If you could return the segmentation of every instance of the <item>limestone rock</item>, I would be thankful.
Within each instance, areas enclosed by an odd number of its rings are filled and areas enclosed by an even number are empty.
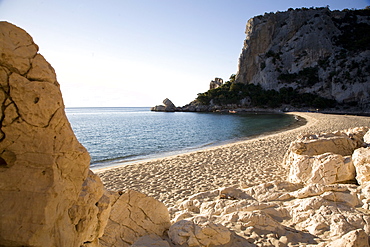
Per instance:
[[[246,25],[246,36],[239,60],[239,66],[235,82],[260,85],[265,89],[273,89],[279,91],[282,87],[296,89],[301,93],[313,93],[329,99],[334,99],[340,102],[355,102],[363,109],[369,110],[370,94],[369,71],[362,73],[361,64],[370,64],[370,51],[366,45],[355,45],[361,38],[363,28],[369,28],[370,24],[369,14],[368,10],[358,11],[331,11],[327,8],[304,9],[291,9],[285,12],[269,13],[251,18]]]
[[[354,165],[356,169],[356,180],[357,180],[359,184],[363,184],[366,182],[370,181],[370,147],[366,148],[360,148],[354,151],[352,158],[353,160]]]
[[[110,208],[110,203],[102,184],[98,177],[89,172],[90,157],[87,151],[77,140],[65,115],[63,101],[54,70],[38,52],[38,48],[29,35],[23,30],[7,22],[0,22],[0,45],[1,49],[0,64],[0,99],[1,103],[0,158],[0,246],[80,246],[86,242],[97,245],[98,239],[102,234],[106,223]]]
[[[164,204],[139,192],[132,190],[128,190],[123,193],[116,192],[112,192],[112,209],[104,234],[100,240],[102,246],[130,246],[139,238],[146,235],[154,234],[160,236],[162,236],[166,230],[170,228],[170,220],[168,211]]]
[[[147,235],[139,238],[132,246],[133,247],[170,247],[169,243],[158,236],[154,234],[150,234],[152,235]]]
[[[1,22],[0,25],[1,29],[0,40],[2,50],[1,51],[0,64],[9,70],[9,72],[14,72],[21,75],[25,75],[31,67],[31,61],[36,55],[38,51],[38,47],[33,41],[32,37],[23,30],[9,23],[5,22]]]
[[[311,184],[304,186],[281,181],[262,184],[243,189],[223,188],[212,191],[199,193],[190,197],[179,205],[179,211],[175,213],[175,217],[180,215],[186,215],[183,220],[178,221],[170,227],[169,237],[175,244],[189,246],[204,246],[198,240],[196,233],[197,227],[207,226],[211,223],[225,226],[230,230],[235,231],[242,239],[247,240],[240,246],[247,246],[255,244],[259,246],[297,246],[314,245],[325,246],[330,243],[332,239],[354,239],[353,235],[363,236],[362,230],[367,236],[370,232],[370,216],[365,212],[357,209],[366,201],[370,199],[370,183],[361,189],[357,185],[349,184],[332,184],[328,185],[318,184]],[[230,242],[221,246],[239,246],[231,233]],[[354,232],[359,229],[363,229],[358,233]],[[363,237],[356,237],[357,241]],[[193,210],[194,205],[198,210]]]
[[[163,105],[156,105],[156,106],[151,108],[151,111],[165,111],[165,106]]]
[[[221,86],[222,84],[223,86],[223,80],[222,78],[218,78],[216,77],[214,81],[213,79],[210,83],[210,88],[208,89],[212,90],[210,89],[215,89]]]
[[[370,145],[370,129],[364,136],[363,138],[364,142],[368,145]]]
[[[347,181],[355,179],[355,168],[353,164],[351,156],[354,151],[355,150],[365,145],[363,138],[368,129],[366,126],[332,133],[324,133],[317,135],[308,134],[302,136],[296,141],[292,142],[284,158],[283,165],[289,169],[288,181],[296,183],[300,183],[302,182],[307,184],[314,183],[329,184]]]
[[[174,244],[184,246],[205,246],[217,243],[201,242],[203,229],[214,224],[225,227],[231,232],[230,241],[220,246],[364,246],[368,246],[368,237],[370,233],[370,181],[367,170],[370,156],[370,147],[363,148],[365,133],[369,130],[365,126],[347,130],[317,135],[309,134],[301,136],[297,142],[293,142],[287,153],[286,160],[294,161],[285,165],[292,167],[297,170],[290,179],[293,183],[286,181],[274,181],[253,186],[240,188],[228,187],[196,194],[180,202],[171,210],[174,222],[169,231],[169,237]],[[339,183],[355,176],[355,166],[360,185],[345,183]]]
[[[198,246],[223,245],[227,244],[230,240],[231,233],[227,228],[221,225],[208,222],[202,224],[198,224],[192,221],[182,220],[177,222],[171,226],[168,234],[173,243],[179,245],[187,244],[187,246]]]
[[[358,148],[363,147],[364,145],[363,137],[369,129],[368,127],[360,127],[331,133],[322,133],[317,135],[313,134],[308,134],[300,136],[297,141],[292,142],[289,148],[288,153],[294,153],[300,155],[308,155],[312,156],[331,152],[329,153],[339,154],[343,156],[352,155],[353,151]]]
[[[54,70],[41,54],[37,54],[33,60],[31,69],[28,71],[27,75],[27,79],[31,80],[32,81],[43,81],[48,82],[52,84],[57,84],[56,74],[55,74]]]
[[[289,181],[294,183],[298,183],[302,182],[308,184],[313,183],[326,184],[330,184],[352,180],[355,178],[355,169],[353,165],[352,161],[350,157],[344,157],[338,154],[324,153],[326,154],[319,155],[312,157],[305,155],[303,155],[296,159],[290,166],[291,166],[288,179]]]
[[[165,105],[165,110],[168,111],[175,111],[176,107],[172,102],[172,101],[167,98],[163,100],[163,104]]]
[[[359,230],[355,230],[351,231],[344,235],[339,239],[332,242],[327,245],[327,247],[368,247],[369,245],[369,238],[365,231],[361,229],[357,229]]]
[[[173,105],[172,101],[167,98],[163,100],[163,104],[165,105],[158,105],[154,107],[151,108],[151,111],[158,111],[173,112],[177,110],[178,110],[174,104]]]
[[[109,196],[109,192],[103,187],[100,178],[91,171],[90,170],[88,176],[83,185],[82,190],[75,205],[67,211],[73,222],[77,231],[85,234],[86,238],[84,242],[98,242],[96,238],[103,236],[104,231],[111,209],[111,205]]]

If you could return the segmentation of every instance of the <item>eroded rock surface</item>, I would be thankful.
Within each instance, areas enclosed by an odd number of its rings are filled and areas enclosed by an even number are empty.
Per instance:
[[[366,126],[342,131],[338,131],[334,133],[324,133],[317,135],[308,134],[302,136],[297,140],[292,142],[284,159],[283,165],[289,169],[289,182],[298,183],[302,182],[308,184],[312,183],[329,184],[347,181],[354,180],[356,175],[355,167],[352,160],[352,155],[355,150],[367,145],[363,138],[368,130]],[[366,170],[363,164],[361,169]]]
[[[367,236],[370,232],[370,215],[360,210],[363,204],[358,196],[358,186],[346,184],[338,185],[328,185],[312,184],[305,187],[287,182],[273,182],[243,189],[227,188],[229,190],[228,197],[223,196],[222,189],[198,194],[191,197],[182,203],[178,210],[174,215],[174,221],[178,220],[180,215],[186,215],[179,221],[170,227],[169,236],[178,244],[186,243],[190,246],[209,246],[205,243],[190,245],[198,239],[194,232],[201,234],[201,230],[195,231],[194,228],[198,226],[192,222],[198,220],[203,217],[203,224],[216,224],[226,226],[231,232],[236,233],[246,241],[243,246],[254,246],[285,246],[289,244],[299,246],[307,244],[316,245],[331,242],[332,239],[347,238],[345,235],[352,231],[360,230]],[[173,227],[177,230],[175,235]],[[360,238],[364,241],[364,236]]]
[[[289,181],[276,181],[238,188],[230,187],[199,193],[181,200],[170,210],[172,219],[163,203],[136,191],[110,192],[105,190],[98,176],[89,171],[89,156],[86,150],[76,139],[65,115],[63,102],[54,70],[39,53],[31,37],[23,30],[6,22],[0,22],[0,41],[2,45],[0,60],[0,100],[2,105],[0,115],[0,246],[127,246],[238,246],[369,246],[370,222],[370,148],[369,129],[364,127],[330,133],[304,135],[292,143],[285,158],[285,166],[290,168]],[[352,179],[352,184],[342,183]],[[242,186],[249,184],[241,181]]]
[[[172,101],[167,98],[163,100],[163,104],[165,105],[156,105],[156,106],[151,108],[151,111],[158,111],[173,112],[179,109],[172,103]]]
[[[362,148],[355,150],[353,155],[352,156],[353,162],[356,169],[356,179],[359,184],[364,184],[369,181],[370,181],[370,147],[366,147],[368,148]]]
[[[328,8],[322,8],[312,9],[303,8],[295,10],[291,9],[283,12],[269,13],[251,18],[246,25],[246,36],[240,57],[236,81],[242,83],[259,85],[268,90],[272,89],[278,91],[282,88],[292,88],[302,93],[314,93],[326,98],[334,99],[341,103],[354,102],[368,112],[370,97],[369,71],[364,72],[361,65],[369,64],[370,53],[369,46],[360,43],[364,38],[364,33],[370,29],[369,9],[355,10],[332,11]]]
[[[101,246],[130,246],[141,237],[147,235],[154,234],[158,236],[163,236],[164,232],[170,227],[170,220],[168,211],[164,204],[151,197],[149,197],[139,192],[132,190],[128,190],[122,193],[116,192],[112,192],[111,199],[112,197],[112,209],[104,235],[101,239]]]
[[[297,141],[292,143],[287,153],[285,166],[289,167],[295,171],[299,168],[299,172],[290,172],[290,182],[278,181],[242,188],[229,187],[196,194],[184,200],[171,210],[173,224],[170,229],[169,235],[173,242],[182,246],[209,246],[209,242],[201,242],[202,236],[202,226],[223,226],[231,232],[229,242],[217,243],[221,246],[356,246],[368,246],[370,230],[370,186],[368,170],[370,153],[364,138],[370,132],[366,126],[332,133],[326,133],[317,135],[309,134],[299,137]],[[354,181],[355,175],[361,185],[340,183],[350,178]],[[222,227],[217,235],[222,237]]]
[[[213,246],[224,245],[230,242],[230,238],[231,234],[230,230],[224,226],[220,224],[215,224],[211,222],[196,222],[196,218],[192,220],[182,220],[177,222],[171,226],[168,233],[170,238],[173,243],[181,246],[185,244],[188,246]]]
[[[42,55],[38,54],[38,47],[25,31],[7,22],[0,22],[0,42],[1,46],[0,67],[0,101],[2,105],[0,115],[0,237],[0,246],[98,246],[129,246],[141,237],[150,234],[161,236],[170,227],[169,214],[163,203],[133,190],[122,193],[108,192],[104,187],[99,177],[89,170],[90,157],[87,151],[77,140],[66,117],[61,93],[54,70]],[[171,107],[170,100],[167,105]]]
[[[105,195],[105,190],[99,178],[89,171],[90,156],[86,150],[77,140],[65,115],[63,101],[54,70],[42,55],[38,54],[38,48],[29,35],[23,30],[7,22],[0,22],[0,42],[1,46],[0,67],[0,99],[1,103],[0,154],[0,245],[5,246],[78,246],[84,243],[97,243],[97,239],[102,235],[110,208],[109,201]]]

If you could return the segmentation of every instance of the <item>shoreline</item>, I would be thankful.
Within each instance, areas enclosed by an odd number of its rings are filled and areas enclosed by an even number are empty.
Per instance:
[[[299,134],[309,133],[332,132],[338,130],[370,125],[370,118],[360,116],[294,112],[290,112],[286,114],[296,115],[307,120],[306,124],[300,126],[238,142],[187,153],[114,167],[93,171],[100,176],[107,189],[117,191],[131,189],[139,191],[164,202],[167,207],[172,207],[179,201],[193,194],[223,187],[244,187],[277,180],[285,180],[288,171],[280,165],[291,142],[295,140]]]
[[[286,114],[293,115],[297,118],[293,123],[289,124],[289,125],[277,130],[268,131],[261,134],[254,135],[245,137],[241,137],[236,139],[228,140],[206,145],[199,147],[188,148],[176,151],[168,151],[161,155],[159,154],[148,155],[147,154],[148,158],[139,158],[131,160],[125,161],[120,161],[114,162],[110,165],[106,166],[90,167],[90,168],[94,173],[98,173],[103,172],[109,170],[131,165],[133,164],[149,162],[167,158],[175,157],[179,155],[184,155],[199,151],[211,149],[233,144],[241,143],[247,141],[267,136],[297,128],[306,124],[307,120],[294,112],[266,112],[264,113],[279,114]],[[101,162],[97,164],[102,164]]]

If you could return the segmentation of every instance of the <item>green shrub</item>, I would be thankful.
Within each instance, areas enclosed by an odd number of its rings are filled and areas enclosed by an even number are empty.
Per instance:
[[[214,104],[222,106],[230,104],[239,104],[240,100],[247,97],[251,98],[251,107],[265,107],[276,108],[281,107],[282,104],[287,104],[296,107],[330,108],[336,105],[336,100],[327,99],[310,93],[301,94],[296,90],[291,87],[287,88],[286,87],[282,88],[278,91],[274,90],[265,90],[259,85],[250,84],[232,83],[228,81],[221,86],[203,93],[199,93],[196,101],[201,104],[208,106],[212,99]],[[310,71],[306,71],[306,73],[311,73]]]

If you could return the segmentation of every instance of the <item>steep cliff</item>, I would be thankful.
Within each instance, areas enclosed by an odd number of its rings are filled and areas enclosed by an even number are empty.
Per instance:
[[[356,10],[332,11],[326,8],[310,9],[291,9],[285,12],[271,13],[255,17],[249,20],[246,27],[246,37],[239,61],[239,66],[236,78],[236,82],[247,84],[261,85],[264,89],[271,89],[278,90],[284,87],[296,89],[301,93],[314,93],[326,98],[334,99],[340,103],[349,103],[365,109],[370,109],[370,9]]]

